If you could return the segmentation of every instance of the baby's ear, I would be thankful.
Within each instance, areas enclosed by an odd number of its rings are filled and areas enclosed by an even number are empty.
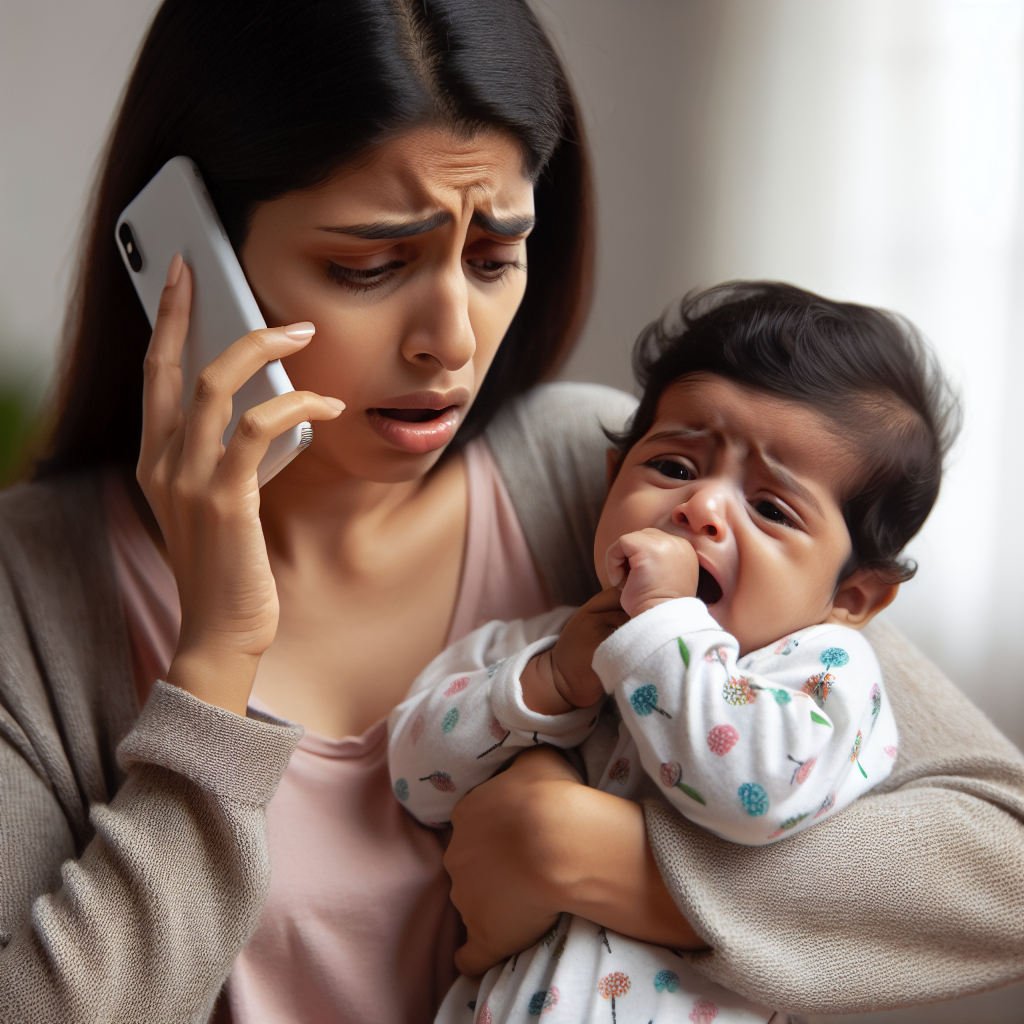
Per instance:
[[[855,571],[842,581],[834,598],[832,610],[826,621],[860,630],[895,599],[900,585],[883,581],[873,569],[863,568]]]

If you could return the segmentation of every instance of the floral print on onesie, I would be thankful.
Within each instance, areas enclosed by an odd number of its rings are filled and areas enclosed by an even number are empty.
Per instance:
[[[573,609],[561,609],[527,621],[487,624],[444,652],[419,676],[408,697],[389,717],[389,762],[395,795],[422,823],[446,823],[456,802],[522,748],[544,742],[562,748],[578,747],[597,727],[607,732],[603,762],[586,764],[592,786],[637,801],[657,792],[688,818],[724,839],[753,846],[780,841],[835,814],[888,775],[898,751],[897,731],[871,646],[858,632],[834,625],[812,626],[740,658],[736,639],[721,629],[698,599],[686,598],[664,603],[627,622],[597,649],[593,665],[614,703],[547,717],[525,707],[518,678],[531,657],[552,646]],[[444,1024],[519,1021],[542,1016],[545,1021],[730,1022],[767,1021],[773,1014],[705,980],[690,965],[687,956],[610,933],[585,920],[564,915],[546,940],[493,969],[479,982],[460,977],[446,998],[436,1019]]]

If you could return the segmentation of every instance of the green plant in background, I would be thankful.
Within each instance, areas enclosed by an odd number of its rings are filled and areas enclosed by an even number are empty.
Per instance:
[[[31,444],[37,435],[40,423],[41,402],[38,389],[25,379],[4,379],[0,376],[0,487],[5,487],[14,482],[29,471],[29,456]]]

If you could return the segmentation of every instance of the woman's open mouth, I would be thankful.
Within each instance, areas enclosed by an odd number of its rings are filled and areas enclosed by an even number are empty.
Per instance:
[[[388,441],[411,454],[426,454],[444,446],[450,441],[459,424],[459,406],[451,405],[441,409],[423,408],[375,408],[368,410],[367,414],[371,424],[378,433]]]
[[[701,565],[699,571],[696,597],[709,606],[715,604],[722,598],[723,594],[721,586],[711,573]]]

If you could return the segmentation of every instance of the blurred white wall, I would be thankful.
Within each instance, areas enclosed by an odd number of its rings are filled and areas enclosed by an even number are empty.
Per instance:
[[[594,152],[600,229],[598,285],[593,315],[566,377],[630,387],[629,348],[639,329],[688,288],[734,277],[779,277],[839,298],[888,306],[909,315],[933,341],[964,396],[966,426],[935,513],[912,550],[922,569],[900,596],[891,616],[1019,745],[1024,745],[1024,543],[1017,520],[1024,496],[1024,434],[1015,419],[1017,394],[1024,388],[1024,212],[1021,150],[1024,132],[1024,0],[532,0],[558,42],[577,86]],[[50,372],[68,272],[93,166],[138,43],[156,0],[0,0],[0,375]],[[1018,987],[970,1001],[900,1014],[863,1015],[856,1020],[912,1024],[1018,1022],[1022,993]]]
[[[1015,420],[1016,395],[1024,386],[1024,217],[1021,148],[1024,141],[1024,5],[1018,0],[635,0],[535,0],[574,73],[594,145],[600,212],[600,264],[594,314],[566,376],[629,386],[627,351],[638,329],[688,288],[738,277],[784,279],[837,298],[886,306],[908,315],[928,335],[964,398],[965,422],[936,510],[910,549],[921,568],[888,614],[1020,745],[1024,746],[1024,543],[1016,514],[1024,495],[1024,435]]]

